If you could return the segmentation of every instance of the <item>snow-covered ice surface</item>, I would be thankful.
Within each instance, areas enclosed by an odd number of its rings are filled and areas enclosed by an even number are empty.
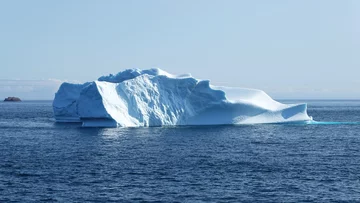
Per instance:
[[[57,122],[82,122],[83,127],[123,127],[156,126],[195,125],[253,124],[264,123],[307,122],[313,120],[307,114],[307,104],[283,104],[275,101],[263,91],[253,89],[212,86],[208,80],[199,80],[192,77],[188,74],[176,76],[159,69],[140,70],[136,69],[128,69],[115,75],[103,76],[96,81],[80,84],[63,83],[56,94],[53,104],[54,115]]]

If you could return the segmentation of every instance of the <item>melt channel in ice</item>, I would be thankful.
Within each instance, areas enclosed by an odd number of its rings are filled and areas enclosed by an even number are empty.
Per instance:
[[[56,94],[53,103],[54,116],[57,122],[81,122],[83,127],[124,127],[157,126],[198,125],[248,124],[267,123],[307,122],[313,119],[307,115],[307,104],[283,104],[274,100],[264,92],[260,90],[217,86],[210,85],[209,80],[199,80],[187,75],[174,76],[160,69],[139,70],[135,69],[128,69],[115,75],[103,76],[96,81],[78,84],[63,83]]]

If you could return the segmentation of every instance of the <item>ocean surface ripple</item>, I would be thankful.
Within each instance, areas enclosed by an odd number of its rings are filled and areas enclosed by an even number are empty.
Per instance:
[[[320,124],[314,125],[280,124],[230,126],[172,127],[136,128],[82,128],[76,124],[55,124],[50,101],[27,101],[19,103],[0,103],[0,202],[342,202],[360,201],[360,101],[310,101],[308,113]]]

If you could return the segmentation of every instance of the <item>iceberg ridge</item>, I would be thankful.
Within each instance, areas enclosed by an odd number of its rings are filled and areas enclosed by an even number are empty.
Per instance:
[[[307,104],[297,104],[287,105],[275,101],[263,91],[253,89],[212,86],[208,80],[199,80],[187,75],[176,76],[159,69],[140,70],[136,69],[128,69],[115,75],[103,76],[96,81],[80,84],[63,83],[56,94],[53,103],[54,116],[57,122],[81,122],[83,127],[128,127],[151,126],[198,125],[250,124],[263,123],[304,122],[311,120],[307,113]]]

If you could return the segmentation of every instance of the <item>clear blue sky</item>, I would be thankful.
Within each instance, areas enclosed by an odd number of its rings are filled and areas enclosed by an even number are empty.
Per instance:
[[[360,98],[360,0],[306,0],[290,1],[264,0],[260,1],[222,0],[136,0],[127,1],[117,0],[112,1],[76,0],[51,1],[45,0],[5,0],[0,2],[0,97],[18,95],[30,99],[51,99],[60,82],[65,80],[85,82],[96,79],[100,76],[118,72],[128,68],[139,68],[143,69],[158,67],[174,74],[189,73],[198,78],[211,80],[213,84],[263,89],[275,98]]]

